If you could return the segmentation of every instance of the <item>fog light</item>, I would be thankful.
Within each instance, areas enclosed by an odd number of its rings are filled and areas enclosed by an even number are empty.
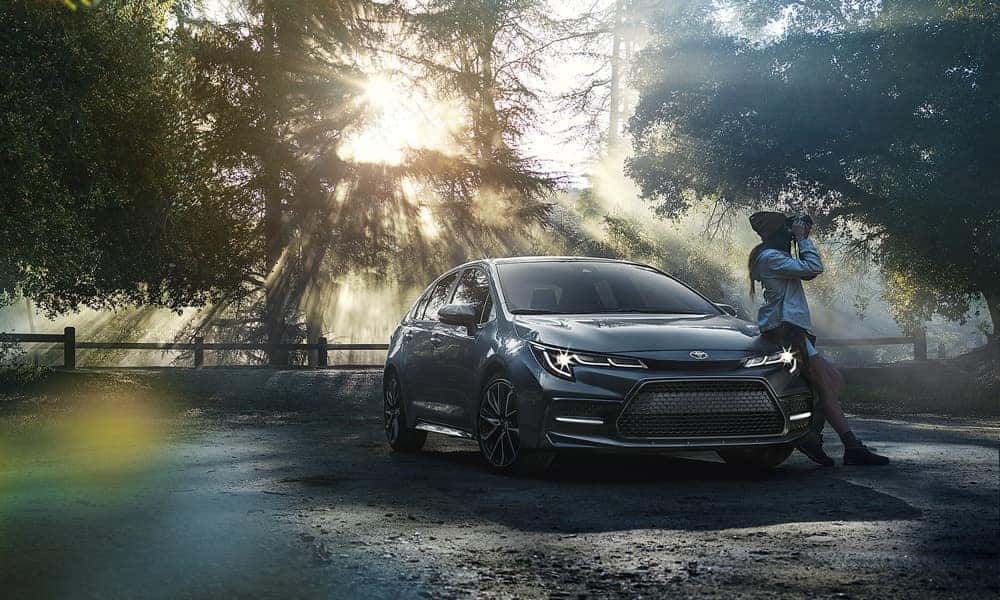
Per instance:
[[[569,417],[568,417],[557,417],[554,419],[558,422],[589,425],[603,425],[605,420],[598,418]]]

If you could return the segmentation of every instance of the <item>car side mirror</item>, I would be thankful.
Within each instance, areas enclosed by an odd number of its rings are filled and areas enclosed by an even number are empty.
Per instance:
[[[727,314],[733,316],[737,316],[737,310],[731,305],[723,303],[716,303],[716,306],[721,310]]]
[[[478,321],[478,316],[476,307],[472,304],[448,304],[439,309],[438,316],[442,323],[453,325],[464,326],[469,329],[470,336]]]

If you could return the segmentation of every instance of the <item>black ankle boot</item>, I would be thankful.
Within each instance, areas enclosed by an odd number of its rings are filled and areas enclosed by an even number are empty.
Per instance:
[[[845,465],[888,465],[890,461],[888,457],[883,456],[876,454],[862,444],[857,446],[845,446],[844,458],[843,461]]]
[[[835,464],[833,459],[827,455],[823,449],[823,444],[822,435],[811,432],[798,442],[797,449],[803,453],[816,463],[822,466],[832,466]]]

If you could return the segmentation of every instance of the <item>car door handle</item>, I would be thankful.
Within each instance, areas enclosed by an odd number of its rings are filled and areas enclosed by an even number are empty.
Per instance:
[[[413,335],[412,331],[408,331],[404,333],[403,338],[406,339],[410,339],[414,336]]]

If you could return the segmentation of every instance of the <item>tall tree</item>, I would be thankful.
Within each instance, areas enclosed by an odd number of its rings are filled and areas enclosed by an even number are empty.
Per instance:
[[[238,285],[245,264],[237,239],[239,222],[231,217],[231,206],[210,187],[207,166],[199,162],[192,147],[193,126],[184,116],[181,89],[184,73],[174,67],[166,40],[164,4],[158,1],[108,2],[89,8],[82,6],[74,11],[59,3],[7,2],[0,9],[0,127],[2,176],[0,180],[0,231],[6,249],[0,254],[0,296],[5,302],[20,293],[50,312],[63,312],[84,304],[97,308],[133,303],[178,307],[208,302]]]
[[[418,70],[420,79],[427,82],[441,100],[458,99],[465,108],[468,124],[456,134],[455,147],[461,150],[449,169],[452,181],[470,176],[476,183],[470,188],[448,185],[443,195],[461,201],[456,207],[474,221],[468,210],[478,203],[482,213],[504,214],[513,222],[537,222],[547,211],[546,198],[558,182],[558,177],[541,169],[535,160],[523,151],[523,136],[537,124],[538,93],[529,80],[540,76],[551,23],[542,0],[433,0],[417,3],[404,16],[404,26],[411,34],[398,51],[399,56]],[[490,232],[497,235],[509,228],[507,221]]]
[[[584,6],[555,23],[557,34],[552,50],[561,59],[566,58],[585,66],[572,87],[560,95],[561,110],[577,125],[569,128],[569,134],[576,136],[583,135],[596,150],[603,152],[613,150],[621,143],[626,119],[632,108],[634,92],[629,85],[629,77],[637,52],[648,36],[648,20],[660,3],[655,0],[600,0]]]
[[[713,201],[740,208],[774,205],[813,209],[857,244],[873,252],[891,280],[906,282],[906,290],[923,290],[922,302],[897,302],[904,325],[911,326],[934,310],[956,318],[967,311],[970,298],[983,294],[996,328],[1000,320],[1000,210],[997,163],[1000,158],[1000,76],[1000,9],[992,2],[803,2],[771,0],[721,6],[705,2],[677,2],[660,16],[657,39],[643,54],[638,79],[642,97],[630,125],[636,136],[636,154],[629,171],[663,215],[678,215],[694,202]]]
[[[354,2],[247,0],[239,4],[247,18],[223,23],[202,22],[179,33],[193,60],[197,74],[191,94],[201,113],[203,149],[234,201],[245,207],[256,230],[254,237],[255,264],[244,293],[262,292],[259,321],[250,327],[274,346],[290,341],[304,302],[326,259],[344,242],[341,229],[346,224],[380,227],[379,197],[370,197],[360,204],[350,200],[364,174],[337,155],[347,128],[360,126],[368,116],[362,99],[364,75],[357,67],[356,52],[378,35],[368,24],[382,9],[378,5],[361,0]],[[285,364],[288,353],[273,349],[267,354],[271,364]],[[319,335],[323,323],[309,323],[314,338]]]
[[[353,2],[246,0],[240,4],[246,17],[233,22],[207,23],[185,18],[181,38],[192,56],[197,74],[192,96],[202,113],[202,146],[235,201],[246,207],[256,228],[255,271],[242,295],[234,293],[232,305],[257,314],[240,322],[275,346],[300,336],[303,316],[309,339],[321,335],[323,307],[342,276],[351,271],[380,272],[390,268],[403,277],[417,277],[413,256],[432,263],[434,250],[450,264],[472,252],[480,254],[514,246],[519,234],[510,223],[536,222],[547,209],[543,199],[555,182],[519,151],[520,134],[529,123],[531,95],[525,86],[512,91],[505,87],[525,62],[492,65],[493,59],[509,60],[512,55],[501,51],[502,35],[477,19],[486,13],[439,11],[404,13],[395,5],[358,1]],[[402,28],[398,51],[414,57],[440,98],[459,102],[467,119],[455,134],[453,148],[408,150],[400,161],[367,162],[351,151],[353,140],[378,118],[370,96],[378,76],[374,63],[384,49],[385,31]],[[422,235],[420,224],[428,216],[444,232],[433,241]],[[267,355],[271,364],[283,364],[288,356],[278,350]],[[260,292],[264,300],[260,307],[246,299]],[[483,11],[492,3],[478,3]]]

